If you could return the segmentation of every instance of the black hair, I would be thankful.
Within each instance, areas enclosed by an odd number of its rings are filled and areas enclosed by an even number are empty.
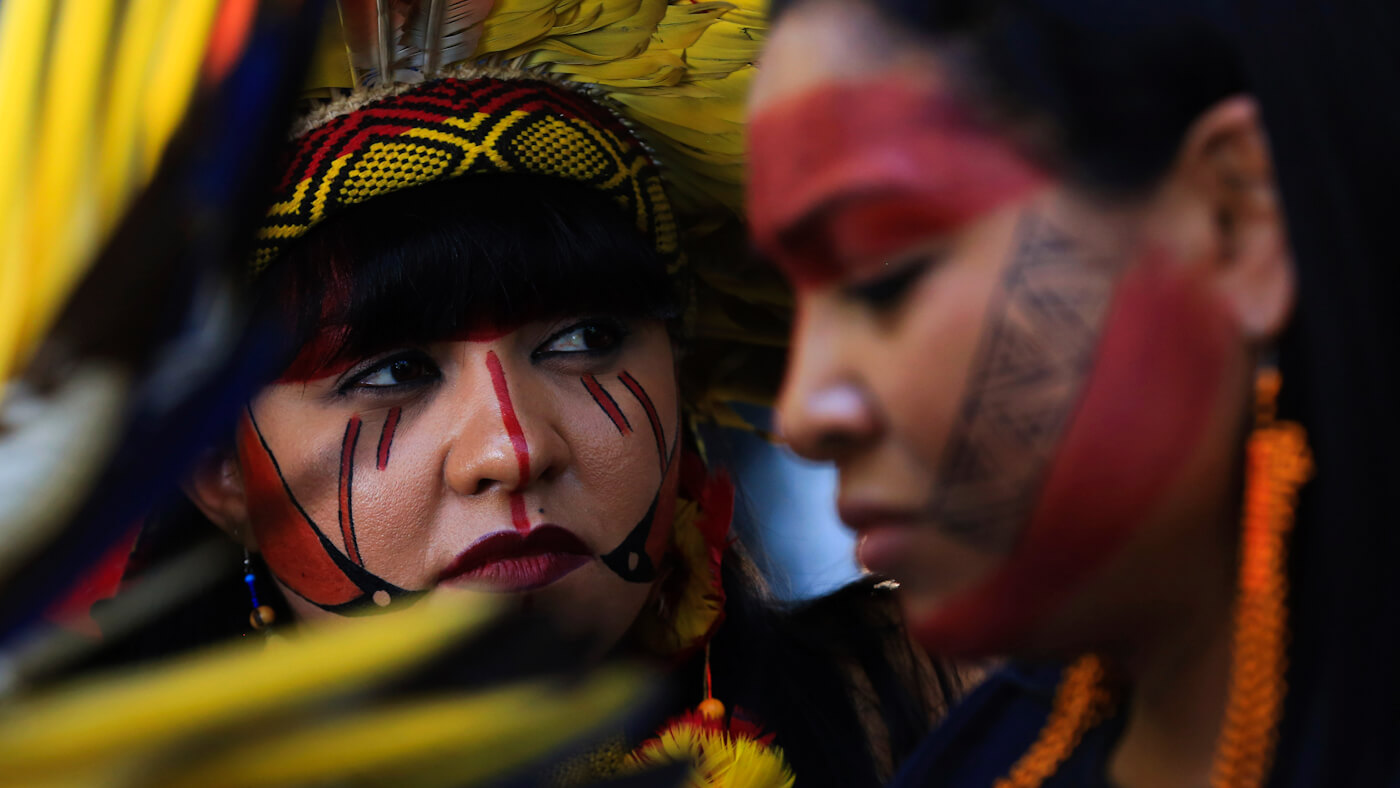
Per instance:
[[[742,548],[728,552],[721,570],[727,594],[726,619],[711,643],[711,663],[717,696],[752,715],[771,732],[801,784],[878,788],[890,779],[893,771],[917,746],[932,724],[964,690],[962,679],[950,665],[929,659],[908,636],[893,588],[870,576],[814,600],[786,604],[775,602]]]
[[[493,174],[436,182],[377,197],[328,217],[277,260],[260,285],[268,306],[290,321],[287,352],[296,353],[327,325],[345,328],[322,361],[369,355],[388,346],[436,341],[477,326],[507,326],[533,319],[594,312],[626,317],[675,318],[683,291],[681,280],[667,274],[667,261],[653,249],[620,208],[589,186],[561,179],[529,174]]]
[[[1394,414],[1394,392],[1381,383],[1381,371],[1396,369],[1400,283],[1392,236],[1400,160],[1392,153],[1400,134],[1400,108],[1393,99],[1400,75],[1400,5],[1390,0],[1162,0],[1153,3],[1100,0],[869,0],[892,21],[968,54],[958,78],[1009,120],[1030,116],[1049,123],[1049,162],[1071,181],[1141,193],[1164,177],[1191,123],[1219,99],[1247,92],[1259,101],[1281,193],[1299,285],[1298,308],[1277,349],[1284,382],[1280,412],[1306,426],[1315,458],[1317,475],[1304,489],[1289,567],[1291,588],[1288,693],[1271,785],[1382,785],[1400,778],[1400,638],[1394,633],[1400,606],[1394,567],[1400,548],[1392,490],[1400,477],[1400,427]]]

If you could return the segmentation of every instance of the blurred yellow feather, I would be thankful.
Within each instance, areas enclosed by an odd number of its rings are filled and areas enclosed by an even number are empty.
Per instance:
[[[612,668],[572,686],[549,680],[536,680],[470,694],[399,705],[285,730],[272,725],[266,735],[249,737],[173,774],[156,776],[150,783],[171,788],[244,788],[315,784],[347,779],[384,780],[387,784],[448,787],[472,784],[534,763],[562,745],[624,714],[637,703],[642,682],[635,672]]]
[[[46,41],[50,24],[51,6],[48,0],[7,0],[0,4],[0,116],[6,120],[0,126],[0,399],[4,392],[3,383],[22,355],[21,333],[27,322],[30,270],[24,247],[28,206],[27,192]]]
[[[172,5],[159,47],[152,55],[152,77],[146,90],[144,113],[146,147],[144,161],[153,166],[184,112],[196,84],[211,28],[219,4],[217,0],[180,0]]]
[[[151,55],[157,44],[162,28],[168,21],[173,0],[130,0],[121,24],[119,44],[115,52],[100,149],[98,180],[101,228],[105,235],[114,226],[131,194],[143,184],[153,165],[144,158],[151,153],[143,137],[143,104],[152,69]]]
[[[391,616],[330,622],[294,642],[265,644],[251,640],[227,645],[117,675],[95,677],[68,684],[53,692],[10,702],[0,710],[0,761],[11,776],[107,757],[218,724],[227,724],[263,714],[285,705],[345,689],[346,685],[369,681],[407,667],[488,620],[496,608],[487,598],[473,596],[466,599],[432,599]]]
[[[26,252],[31,268],[32,299],[21,340],[26,346],[35,342],[48,328],[96,245],[97,197],[92,173],[96,164],[98,118],[114,0],[67,0],[61,7],[47,69],[47,88],[44,92],[36,143]]]

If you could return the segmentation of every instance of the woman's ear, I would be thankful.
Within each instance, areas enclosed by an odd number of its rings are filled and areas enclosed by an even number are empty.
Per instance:
[[[250,525],[247,502],[240,471],[232,448],[208,450],[198,458],[193,470],[181,485],[183,491],[207,518],[232,538],[250,550],[256,550],[257,546]]]
[[[1231,308],[1247,339],[1258,345],[1269,344],[1282,330],[1291,315],[1296,293],[1296,281],[1266,135],[1260,119],[1257,103],[1249,96],[1236,96],[1222,100],[1198,118],[1188,132],[1182,150],[1169,178],[1171,191],[1192,207],[1191,212],[1203,220],[1194,223],[1201,242],[1193,252],[1205,255],[1211,264],[1217,288]]]

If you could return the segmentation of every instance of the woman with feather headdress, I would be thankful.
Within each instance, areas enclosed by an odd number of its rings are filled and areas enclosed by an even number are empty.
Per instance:
[[[341,615],[387,612],[454,589],[501,594],[590,642],[594,654],[636,653],[669,666],[666,708],[676,716],[662,731],[629,731],[560,774],[567,783],[680,757],[696,758],[701,785],[785,785],[806,772],[843,785],[878,785],[927,721],[950,685],[909,647],[885,590],[864,583],[792,615],[771,604],[731,533],[734,487],[706,466],[698,423],[741,424],[730,402],[761,397],[779,366],[784,298],[732,253],[742,167],[743,96],[763,34],[762,12],[740,3],[512,1],[342,4],[312,82],[313,98],[284,153],[250,266],[270,312],[284,329],[288,362],[242,410],[233,440],[206,453],[184,487],[189,499],[150,521],[132,557],[136,573],[196,519],[209,519],[247,550],[246,569],[229,572],[242,600],[226,614],[207,604],[195,613],[213,627],[169,631],[184,641]]]

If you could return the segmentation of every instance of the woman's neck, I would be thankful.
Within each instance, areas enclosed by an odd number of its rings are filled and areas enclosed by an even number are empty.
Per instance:
[[[1125,788],[1160,788],[1207,785],[1222,726],[1229,686],[1233,627],[1234,577],[1233,551],[1226,550],[1215,567],[1197,566],[1198,594],[1175,616],[1158,624],[1135,652],[1126,654],[1116,663],[1129,680],[1130,699],[1127,724],[1108,765],[1112,783]]]

